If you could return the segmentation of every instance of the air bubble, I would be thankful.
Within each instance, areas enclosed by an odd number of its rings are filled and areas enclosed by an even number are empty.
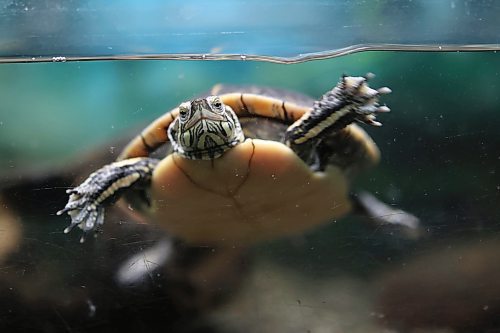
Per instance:
[[[66,57],[62,56],[58,56],[56,57],[52,57],[52,61],[55,62],[66,62],[67,58],[66,60]]]

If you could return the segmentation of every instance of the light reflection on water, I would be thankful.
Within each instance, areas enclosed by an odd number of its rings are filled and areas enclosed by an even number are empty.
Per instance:
[[[293,64],[309,61],[334,58],[360,52],[375,51],[395,51],[418,52],[480,52],[491,51],[495,52],[500,50],[500,45],[496,44],[403,44],[373,43],[371,44],[359,44],[328,51],[306,53],[288,57],[267,55],[251,54],[226,54],[222,53],[190,54],[176,53],[170,54],[120,55],[86,56],[58,56],[16,57],[4,57],[0,58],[0,63],[22,63],[45,62],[89,61],[114,60],[205,60],[210,61],[233,60],[240,60],[263,61],[272,63]]]

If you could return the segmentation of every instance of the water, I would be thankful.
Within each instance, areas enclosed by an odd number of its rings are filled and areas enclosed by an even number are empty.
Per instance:
[[[6,331],[23,328],[47,331],[106,331],[112,328],[126,331],[223,332],[385,332],[388,328],[404,333],[420,327],[425,333],[438,329],[453,332],[479,332],[498,329],[500,272],[498,268],[500,200],[498,112],[500,84],[500,57],[492,50],[488,52],[362,52],[343,56],[287,65],[256,60],[247,54],[245,61],[79,61],[1,64],[0,71],[0,177],[2,186],[0,220],[0,327]],[[360,75],[370,72],[377,74],[371,86],[389,86],[394,92],[383,99],[394,112],[379,117],[385,126],[367,129],[382,151],[381,165],[357,178],[352,188],[367,190],[386,202],[420,217],[425,230],[421,238],[410,238],[396,228],[376,226],[358,215],[336,220],[303,235],[268,242],[246,249],[190,248],[168,239],[152,225],[139,224],[118,209],[110,212],[103,233],[81,245],[78,234],[62,235],[68,219],[54,215],[65,203],[65,189],[118,154],[121,147],[135,132],[160,114],[220,82],[274,86],[295,90],[317,97],[332,86],[341,74]]]

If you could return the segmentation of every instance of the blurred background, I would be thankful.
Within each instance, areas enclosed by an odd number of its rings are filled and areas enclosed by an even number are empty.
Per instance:
[[[158,1],[131,2],[61,1],[0,1],[0,55],[5,62],[58,56],[81,57],[193,53],[202,54],[250,54],[283,57],[336,50],[358,44],[446,45],[489,44],[489,52],[407,52],[375,51],[287,65],[260,61],[183,61],[151,60],[0,63],[0,328],[12,331],[108,331],[111,327],[129,331],[219,332],[494,332],[500,329],[500,174],[500,58],[497,54],[500,6],[494,1],[222,1],[209,5],[199,2],[164,4]],[[54,215],[65,203],[64,189],[117,155],[121,145],[156,117],[218,83],[255,84],[296,90],[317,98],[334,85],[342,74],[359,75],[375,72],[371,87],[389,86],[394,92],[382,99],[394,111],[380,117],[384,127],[366,129],[382,150],[381,164],[355,180],[354,189],[366,189],[389,204],[420,217],[423,235],[412,239],[396,228],[375,226],[356,216],[332,222],[297,238],[272,241],[241,252],[189,248],[146,225],[139,225],[121,212],[111,212],[106,229],[98,238],[79,245],[77,234],[62,235],[68,219]]]

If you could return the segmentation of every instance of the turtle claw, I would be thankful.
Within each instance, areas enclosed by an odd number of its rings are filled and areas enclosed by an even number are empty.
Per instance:
[[[377,121],[375,115],[371,114],[370,114],[366,116],[365,119],[362,120],[362,122],[376,127],[381,127],[382,125],[383,124]]]
[[[387,113],[391,111],[390,108],[384,105],[382,106],[380,106],[376,112],[379,113]]]
[[[104,215],[105,209],[101,205],[97,205],[93,203],[88,196],[81,197],[75,194],[72,194],[65,208],[57,212],[57,216],[66,213],[71,217],[71,224],[62,231],[66,234],[72,231],[77,226],[84,231],[80,241],[82,244],[85,240],[86,234],[91,231],[96,231],[99,226],[103,225],[104,221]]]
[[[323,95],[319,100],[315,102],[312,109],[306,113],[288,128],[285,134],[285,143],[294,150],[304,150],[308,157],[311,146],[310,143],[314,141],[318,142],[328,135],[342,131],[345,127],[354,122],[358,122],[378,127],[382,126],[382,123],[376,120],[376,114],[391,112],[387,106],[379,104],[379,97],[391,93],[391,89],[387,87],[382,87],[375,90],[368,85],[368,81],[374,77],[374,74],[369,73],[364,76],[355,77],[343,75],[340,81],[334,88]],[[305,148],[297,148],[300,146]],[[300,152],[298,156],[302,156]]]
[[[382,123],[376,121],[376,114],[381,113],[386,113],[390,112],[390,108],[385,105],[379,105],[378,101],[378,97],[382,95],[387,95],[393,91],[387,87],[382,87],[375,90],[368,86],[367,82],[371,77],[367,76],[365,77],[351,79],[351,89],[357,91],[352,95],[353,104],[359,105],[352,110],[356,115],[354,119],[359,122],[378,127],[382,126]]]
[[[76,226],[83,230],[83,235],[80,241],[84,242],[86,235],[91,231],[96,231],[104,222],[105,206],[116,201],[120,196],[122,191],[138,185],[143,186],[149,183],[153,170],[158,163],[158,159],[148,158],[135,158],[117,162],[104,166],[90,175],[85,181],[78,186],[65,191],[70,196],[65,207],[55,214],[60,215],[67,213],[71,218],[71,223],[68,227],[64,229],[64,233],[68,233]]]
[[[84,233],[79,241],[84,243],[87,232],[96,231],[99,226],[103,224],[104,220],[104,204],[102,196],[109,187],[109,181],[113,180],[113,173],[110,166],[106,166],[91,174],[81,185],[65,191],[69,196],[68,202],[63,209],[60,210],[55,214],[60,215],[67,213],[71,218],[71,224],[63,230],[65,234],[70,233],[77,225]]]
[[[380,95],[384,95],[389,94],[393,91],[389,88],[387,87],[382,87],[378,89],[377,90]]]
[[[360,107],[355,111],[357,115],[356,116],[355,120],[359,122],[378,127],[382,126],[382,124],[376,120],[376,113],[385,113],[390,112],[389,108],[385,106],[381,106],[370,104],[365,106]]]
[[[57,215],[61,215],[67,212],[72,212],[70,211],[76,210],[85,205],[85,202],[89,200],[88,199],[84,197],[80,197],[79,195],[73,194],[69,198],[68,202],[64,208],[56,213]]]

